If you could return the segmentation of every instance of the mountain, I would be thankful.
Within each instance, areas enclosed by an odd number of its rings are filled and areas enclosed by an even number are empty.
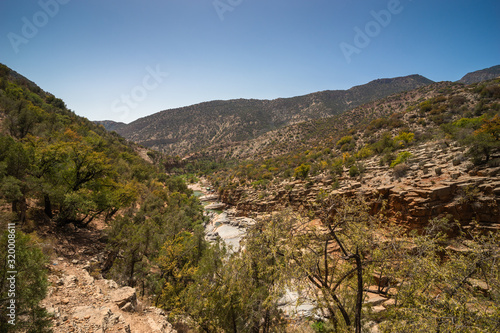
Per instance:
[[[488,80],[496,78],[500,76],[500,65],[498,65],[489,68],[473,72],[467,74],[458,81],[459,83],[470,84]]]
[[[106,130],[111,131],[115,131],[120,128],[126,125],[125,123],[121,122],[117,122],[110,120],[105,120],[101,121],[94,121],[94,123],[101,125],[103,125]]]
[[[399,92],[406,91],[430,84],[434,82],[418,74],[409,76],[375,80],[364,85],[356,86],[347,90],[324,91],[296,97],[271,100],[241,99],[222,101],[212,101],[175,109],[167,110],[139,119],[127,125],[114,127],[117,132],[126,138],[142,145],[162,151],[172,155],[185,155],[203,149],[210,148],[223,142],[229,144],[255,138],[272,130],[297,123],[310,120],[333,116],[355,107]]]

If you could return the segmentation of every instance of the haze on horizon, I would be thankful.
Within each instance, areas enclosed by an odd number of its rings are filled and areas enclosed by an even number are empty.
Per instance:
[[[420,74],[434,81],[457,80],[467,73],[500,64],[500,3],[496,0],[477,1],[467,0],[422,1],[402,0],[351,1],[311,0],[206,0],[160,1],[118,0],[102,1],[42,0],[36,1],[19,0],[0,2],[0,61],[65,101],[70,109],[92,120],[111,120],[129,122],[159,111],[211,100],[245,98],[271,99],[296,96],[322,90],[345,89],[380,78]]]

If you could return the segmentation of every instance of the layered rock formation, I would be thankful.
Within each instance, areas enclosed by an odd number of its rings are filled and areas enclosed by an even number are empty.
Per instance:
[[[221,201],[236,207],[241,215],[248,215],[254,212],[271,212],[290,206],[305,212],[318,210],[322,199],[326,195],[350,195],[361,194],[369,200],[372,214],[376,213],[385,205],[386,213],[401,222],[409,223],[411,227],[423,226],[429,219],[437,217],[448,217],[465,225],[475,220],[484,228],[500,229],[500,167],[476,167],[464,157],[463,147],[439,145],[436,141],[425,145],[407,148],[413,157],[406,162],[408,168],[401,174],[387,166],[380,166],[379,157],[371,158],[365,162],[366,171],[356,178],[347,176],[339,177],[336,184],[331,176],[321,175],[310,180],[286,182],[272,186],[265,191],[266,195],[262,196],[262,191],[256,191],[251,188],[241,187],[224,191],[221,195]],[[331,188],[337,186],[336,190]]]

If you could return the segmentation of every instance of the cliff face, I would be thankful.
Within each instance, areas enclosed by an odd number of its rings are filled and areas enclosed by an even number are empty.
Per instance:
[[[500,167],[480,168],[475,167],[464,158],[463,148],[456,146],[447,147],[436,142],[407,149],[414,155],[407,163],[409,167],[405,174],[398,177],[393,169],[379,165],[377,157],[366,162],[366,172],[354,179],[348,176],[338,178],[338,188],[332,190],[333,180],[328,176],[319,176],[311,180],[289,182],[274,185],[265,192],[269,195],[263,196],[261,191],[245,187],[221,192],[221,201],[236,207],[242,215],[249,215],[253,212],[265,212],[276,211],[290,206],[305,212],[318,212],[320,202],[325,194],[342,195],[363,195],[369,201],[372,215],[378,212],[385,206],[385,212],[395,220],[415,228],[421,227],[434,217],[447,217],[466,225],[475,219],[483,228],[500,229]]]

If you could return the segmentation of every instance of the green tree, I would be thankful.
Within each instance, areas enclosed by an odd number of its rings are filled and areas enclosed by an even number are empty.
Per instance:
[[[0,239],[0,283],[0,332],[16,332],[21,330],[34,333],[45,332],[49,332],[50,321],[47,312],[39,304],[42,299],[46,296],[47,290],[47,271],[45,267],[48,261],[47,257],[43,253],[34,243],[30,236],[26,235],[20,231],[16,230],[15,235],[15,272],[15,298],[16,314],[15,327],[7,322],[11,319],[6,315],[10,312],[6,308],[9,304],[10,299],[9,294],[10,284],[8,278],[12,274],[7,272],[13,270],[10,266],[12,257],[8,255],[7,249],[10,232],[4,232]]]
[[[29,155],[20,142],[15,141],[10,137],[5,137],[0,135],[0,187],[2,190],[0,197],[2,197],[11,203],[12,211],[17,213],[19,221],[24,222],[27,208],[26,198],[30,189],[27,180],[27,175],[30,165],[30,159]]]
[[[448,236],[452,224],[446,219],[436,219],[431,221],[422,234],[414,232],[404,238],[396,237],[390,242],[392,255],[387,260],[388,264],[385,273],[391,282],[387,289],[396,287],[397,293],[393,294],[395,302],[385,315],[385,320],[380,327],[383,332],[493,332],[500,328],[500,292],[499,288],[500,270],[498,260],[499,250],[498,246],[499,234],[490,232],[485,233],[473,226],[452,239]]]
[[[228,253],[223,245],[219,243],[206,250],[185,298],[187,312],[204,331],[209,332],[283,332],[285,325],[282,312],[278,307],[278,301],[284,292],[287,282],[290,278],[286,256],[280,250],[285,240],[279,236],[282,222],[280,218],[273,218],[269,220],[258,224],[250,229],[242,245],[245,250],[237,253]]]
[[[30,107],[26,106],[26,102],[23,100],[18,102],[11,109],[7,111],[5,121],[6,126],[12,136],[18,139],[22,139],[28,135],[33,129],[37,121],[36,112],[31,109]]]

